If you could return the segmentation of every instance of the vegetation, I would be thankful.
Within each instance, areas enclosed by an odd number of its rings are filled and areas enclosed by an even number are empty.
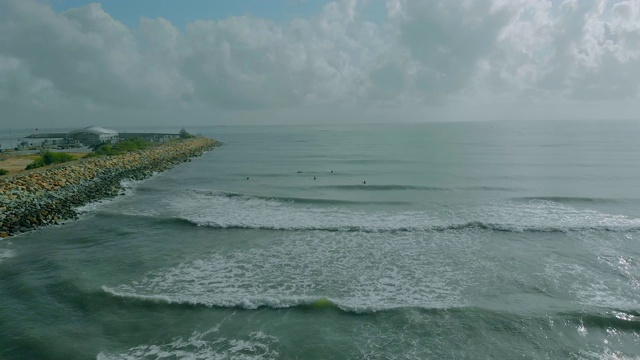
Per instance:
[[[192,135],[187,132],[184,127],[179,131],[179,135],[180,139],[186,139],[193,138],[196,137]]]
[[[49,165],[54,164],[62,163],[74,160],[75,157],[67,153],[47,151],[43,154],[32,163],[26,166],[26,170],[37,168]]]
[[[95,147],[93,155],[87,155],[87,157],[95,156],[100,155],[105,155],[112,156],[143,149],[147,148],[152,145],[141,138],[134,138],[120,141],[113,146],[107,143],[101,144]]]
[[[0,169],[0,176],[8,174],[9,171],[5,169],[1,168]]]
[[[90,158],[100,156],[94,152],[90,152],[86,154],[83,158]]]

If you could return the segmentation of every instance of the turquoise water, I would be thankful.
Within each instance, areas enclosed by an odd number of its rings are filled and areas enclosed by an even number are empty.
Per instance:
[[[487,358],[564,359],[640,358],[640,143],[640,122],[435,123],[415,125],[386,125],[279,127],[211,127],[192,130],[223,141],[225,146],[142,182],[125,182],[127,196],[83,207],[81,219],[0,241],[0,359],[343,359],[470,359]]]

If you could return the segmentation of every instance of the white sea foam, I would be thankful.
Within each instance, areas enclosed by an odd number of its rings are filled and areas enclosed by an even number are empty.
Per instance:
[[[154,172],[153,172],[151,176],[148,178],[140,180],[126,179],[122,179],[120,182],[121,187],[126,191],[131,192],[133,192],[139,188],[143,183],[152,178],[162,173]]]
[[[583,241],[584,247],[594,260],[594,266],[589,266],[589,269],[585,269],[584,274],[591,281],[585,281],[586,285],[577,290],[579,297],[583,303],[595,306],[607,306],[622,309],[630,309],[637,310],[637,295],[640,290],[640,260],[633,252],[629,252],[629,245],[640,241],[640,236],[632,233],[621,236],[615,236],[615,234],[602,234],[586,233],[574,236]]]
[[[118,196],[106,199],[102,199],[95,201],[76,207],[75,210],[82,215],[91,214],[103,209],[108,208],[114,204],[120,204],[130,198],[131,195],[134,195],[136,191],[145,180],[138,180],[124,179],[120,181],[124,196]],[[155,215],[156,213],[154,209],[134,210],[128,212],[119,207],[118,212],[127,214],[128,213],[132,215]]]
[[[111,200],[107,201],[103,200],[101,201],[96,201],[92,202],[76,207],[75,210],[80,214],[87,214],[92,213],[98,210]]]
[[[5,260],[16,256],[16,252],[10,249],[0,249],[0,263],[4,262]]]
[[[219,325],[206,332],[194,332],[188,338],[178,337],[165,344],[144,344],[133,347],[123,352],[102,352],[97,355],[97,360],[170,359],[200,359],[204,360],[229,359],[279,359],[278,341],[275,337],[268,335],[261,331],[252,332],[245,338],[230,338],[221,336],[219,332]]]
[[[570,233],[580,243],[594,249],[596,255],[606,253],[595,248],[601,231],[594,232],[589,226],[622,229],[636,225],[638,219],[573,208],[548,201],[495,204],[447,213],[408,212],[389,214],[320,207],[308,207],[271,199],[215,193],[194,192],[172,199],[171,205],[189,221],[202,224],[217,224],[223,227],[277,228],[306,230],[273,233],[265,242],[230,250],[220,250],[171,268],[151,273],[131,283],[106,286],[104,290],[114,295],[162,302],[252,309],[264,306],[279,308],[313,304],[322,298],[347,311],[368,312],[404,307],[445,308],[471,305],[480,295],[491,299],[489,288],[509,288],[509,284],[500,285],[505,279],[517,287],[521,285],[545,289],[543,293],[563,297],[568,295],[586,305],[629,307],[631,285],[602,280],[595,272],[598,268],[557,258],[542,259],[541,274],[520,275],[518,258],[503,258],[481,247],[492,237],[484,227],[472,225],[459,227],[450,225],[472,220],[520,231],[550,227],[558,231],[576,228],[584,230]],[[634,259],[620,259],[618,252],[613,252],[615,263],[629,278],[615,281],[636,281],[637,264]],[[603,232],[606,236],[617,239],[625,235],[618,232]],[[338,230],[355,225],[356,231],[321,231],[327,229]],[[390,235],[382,230],[414,229]],[[447,231],[414,231],[434,229],[434,223]],[[506,272],[516,274],[517,278],[496,276]]]
[[[313,305],[325,299],[320,297],[302,296],[292,296],[288,298],[278,298],[258,295],[250,297],[240,298],[221,298],[217,297],[212,299],[196,298],[188,294],[175,294],[171,296],[163,295],[146,295],[135,293],[135,289],[128,286],[121,286],[116,289],[102,285],[102,290],[109,294],[119,297],[135,299],[157,303],[193,305],[201,305],[213,307],[236,307],[246,309],[256,309],[260,307],[283,308],[287,308],[302,305]],[[334,303],[330,298],[325,300]]]
[[[640,241],[640,233],[607,233],[588,231],[583,232],[569,233],[566,242],[574,244],[568,246],[577,248],[573,252],[571,257],[561,256],[554,254],[546,259],[545,277],[556,293],[564,297],[569,296],[579,303],[585,306],[637,310],[637,294],[640,289],[640,261],[628,253],[628,242],[635,242]]]
[[[623,231],[640,229],[640,219],[619,215],[613,215],[591,210],[580,210],[561,204],[550,201],[542,200],[526,202],[499,202],[472,208],[462,208],[446,212],[440,211],[412,211],[398,212],[364,211],[333,207],[306,206],[280,200],[217,192],[206,192],[193,191],[184,193],[168,201],[176,216],[198,225],[219,228],[244,228],[290,230],[379,231],[405,231],[444,230],[464,228],[474,228],[513,232],[534,231],[565,231],[598,230]]]
[[[125,196],[118,196],[111,198],[105,199],[101,199],[76,207],[75,210],[80,214],[88,214],[93,213],[111,204],[122,201],[123,198],[129,196],[133,194],[135,190],[143,180],[139,181],[136,181],[128,179],[124,179],[120,181],[120,185],[122,186]]]
[[[639,220],[587,210],[579,210],[547,201],[534,201],[524,204],[488,205],[477,209],[446,213],[405,212],[393,215],[319,207],[311,208],[275,200],[211,193],[175,199],[175,206],[189,221],[261,228],[334,229],[355,223],[358,229],[374,229],[370,232],[324,231],[320,230],[276,233],[263,243],[228,251],[219,251],[171,268],[151,273],[131,283],[105,287],[113,295],[173,303],[226,307],[256,308],[264,306],[278,308],[312,304],[320,299],[327,299],[336,306],[346,311],[367,312],[406,307],[431,308],[450,308],[470,305],[480,296],[491,298],[489,289],[499,286],[500,277],[492,274],[517,273],[520,266],[517,259],[504,259],[481,247],[492,236],[482,227],[448,227],[446,231],[405,231],[391,235],[379,229],[418,228],[420,224],[447,224],[474,219],[522,229],[549,226],[559,229],[584,227],[585,231],[571,232],[572,236],[602,236],[585,226],[592,224],[621,228],[635,225]],[[587,305],[629,307],[631,287],[621,284],[592,281],[601,277],[582,264],[570,263],[554,258],[543,262],[542,273],[506,279],[514,286],[538,286],[547,294],[570,296]],[[604,232],[614,239],[623,235],[615,232]],[[629,273],[629,260],[619,265]]]
[[[463,290],[471,287],[475,274],[484,273],[478,268],[492,265],[473,261],[476,248],[474,236],[461,237],[448,233],[438,233],[428,239],[411,233],[399,234],[391,242],[385,234],[358,234],[312,232],[305,234],[286,234],[277,240],[255,247],[223,253],[219,252],[161,271],[148,274],[143,278],[131,283],[105,287],[105,291],[118,296],[135,297],[147,300],[210,306],[254,308],[265,306],[277,308],[312,304],[321,299],[326,299],[345,311],[368,312],[403,307],[446,308],[465,305]]]
[[[397,214],[369,213],[337,208],[309,207],[298,207],[288,202],[279,201],[274,199],[264,199],[252,197],[228,196],[223,193],[204,194],[199,192],[192,192],[170,200],[177,216],[202,226],[208,226],[224,228],[232,228],[237,227],[248,228],[283,229],[320,229],[327,228],[340,229],[355,228],[364,230],[369,229],[393,229],[399,224],[405,224],[409,227],[419,224],[411,224],[421,214],[403,213]],[[430,221],[436,222],[435,218]]]
[[[609,349],[606,345],[607,344],[598,346],[603,350],[598,351],[590,350],[580,350],[579,352],[580,358],[584,359],[603,360],[636,360],[640,359],[640,357],[627,355],[620,351],[614,350]]]

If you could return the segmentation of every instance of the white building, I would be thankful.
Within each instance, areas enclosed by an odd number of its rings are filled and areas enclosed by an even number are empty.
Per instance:
[[[76,130],[72,131],[67,134],[67,139],[71,139],[76,140],[83,144],[87,145],[92,146],[107,142],[110,143],[116,143],[119,139],[119,134],[115,130],[107,129],[100,127],[94,126],[90,126],[83,129]]]

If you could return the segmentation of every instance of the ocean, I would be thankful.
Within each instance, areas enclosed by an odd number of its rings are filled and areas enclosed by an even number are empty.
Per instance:
[[[223,141],[224,146],[141,182],[125,181],[126,196],[83,206],[79,219],[0,241],[0,359],[575,359],[640,359],[640,123],[619,121],[517,121],[368,125],[207,127],[187,129]]]

